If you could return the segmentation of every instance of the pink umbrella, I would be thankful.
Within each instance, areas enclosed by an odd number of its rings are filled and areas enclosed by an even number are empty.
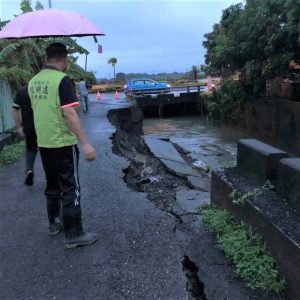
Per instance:
[[[76,36],[88,36],[105,35],[101,31],[86,18],[76,13],[72,12],[54,9],[47,9],[21,14],[7,24],[0,32],[0,38],[11,38],[18,39],[22,38],[41,37]]]

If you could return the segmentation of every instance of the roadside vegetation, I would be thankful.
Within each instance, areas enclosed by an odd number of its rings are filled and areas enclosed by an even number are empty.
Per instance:
[[[259,235],[252,232],[251,228],[244,223],[237,223],[229,213],[224,210],[217,209],[211,206],[204,206],[199,208],[199,211],[203,218],[204,225],[216,236],[219,247],[225,254],[228,259],[233,262],[237,274],[246,281],[248,286],[254,289],[258,288],[270,292],[279,293],[283,291],[284,287],[284,280],[280,279],[278,271],[276,268],[275,262],[270,253],[267,249]]]
[[[226,124],[235,126],[243,123],[246,110],[246,104],[248,100],[249,96],[245,91],[240,85],[239,83],[230,79],[226,79],[221,82],[220,88],[209,93],[203,95],[206,106],[213,121],[215,125]]]
[[[251,197],[255,197],[261,195],[265,192],[269,190],[275,190],[275,187],[268,179],[261,187],[255,188],[251,191],[242,195],[237,189],[233,189],[233,190],[229,195],[229,199],[234,203],[238,205],[244,205]]]
[[[238,72],[245,84],[245,88],[251,93],[258,95],[264,94],[265,88],[265,80],[267,79],[285,75],[290,72],[290,61],[300,61],[300,34],[299,30],[300,22],[299,16],[300,12],[300,2],[297,0],[274,0],[270,1],[253,0],[233,5],[223,11],[221,21],[213,26],[213,31],[205,35],[206,40],[202,44],[207,50],[205,57],[207,66],[205,67],[206,73],[216,73],[222,76],[222,78],[227,78]]]
[[[204,35],[206,39],[203,44],[207,51],[205,58],[206,65],[202,65],[202,72],[222,77],[220,89],[215,90],[206,98],[208,108],[214,120],[231,125],[242,125],[247,101],[253,97],[260,97],[265,95],[266,89],[266,80],[278,78],[300,78],[300,70],[296,70],[291,67],[294,63],[300,63],[300,17],[300,0],[275,0],[269,1],[253,0],[242,3],[232,5],[223,11],[221,21],[213,26],[213,31]]]
[[[197,82],[186,79],[179,79],[181,80],[172,81],[169,83],[173,86],[179,86],[194,85],[196,84],[201,86],[205,86],[206,84],[207,83],[203,81],[201,82]]]
[[[97,93],[99,91],[101,93],[111,92],[115,92],[116,90],[121,91],[119,90],[124,90],[124,84],[118,83],[115,84],[113,83],[109,84],[101,84],[93,85],[89,88],[89,92],[92,93]]]
[[[25,145],[24,141],[19,141],[19,142],[9,145],[5,145],[1,151],[0,152],[0,167],[4,166],[5,165],[14,163],[21,160],[23,157],[25,149]]]

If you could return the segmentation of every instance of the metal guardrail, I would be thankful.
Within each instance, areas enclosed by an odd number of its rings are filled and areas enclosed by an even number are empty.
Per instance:
[[[128,96],[131,97],[143,97],[146,95],[151,95],[168,94],[172,94],[172,92],[178,91],[182,91],[182,93],[201,92],[204,90],[204,86],[199,84],[195,85],[176,86],[172,86],[167,90],[160,90],[156,89],[150,90],[152,89],[140,89],[136,91],[133,91],[125,94]]]
[[[171,86],[171,90],[175,90],[173,91],[180,90],[185,90],[186,88],[187,93],[192,91],[196,91],[201,92],[201,87],[203,91],[204,87],[204,85],[196,84],[198,85],[193,85],[177,86]]]

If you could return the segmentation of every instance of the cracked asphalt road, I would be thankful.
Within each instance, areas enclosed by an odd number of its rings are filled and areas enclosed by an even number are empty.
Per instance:
[[[0,298],[4,300],[26,299],[62,299],[67,300],[94,299],[186,299],[186,280],[181,263],[183,256],[173,231],[175,221],[157,208],[147,199],[145,194],[132,191],[124,183],[122,170],[128,166],[127,160],[112,153],[110,136],[115,130],[105,117],[109,109],[124,105],[124,102],[113,100],[113,94],[102,97],[102,104],[92,102],[89,114],[79,114],[86,133],[97,152],[97,161],[87,162],[81,157],[79,169],[82,191],[82,200],[83,222],[85,229],[97,232],[99,236],[98,242],[90,246],[71,250],[64,250],[64,234],[53,237],[48,235],[45,199],[43,192],[45,181],[39,155],[35,167],[35,183],[32,188],[24,186],[24,161],[5,167],[0,174],[0,262],[1,266],[0,281]]]
[[[87,162],[81,157],[79,168],[82,190],[82,200],[83,222],[85,229],[97,232],[99,236],[98,242],[87,247],[69,250],[64,249],[64,234],[53,237],[48,236],[48,227],[45,198],[43,194],[45,183],[44,175],[39,156],[35,168],[35,183],[33,187],[24,187],[24,161],[6,167],[0,171],[0,300],[7,300],[84,300],[115,300],[119,299],[150,300],[154,299],[171,300],[196,300],[186,293],[186,276],[182,269],[182,257],[188,257],[199,267],[198,276],[203,285],[206,299],[213,300],[269,300],[278,299],[276,296],[250,290],[243,281],[237,278],[231,265],[217,247],[216,241],[204,227],[196,214],[180,214],[180,222],[156,207],[154,203],[147,199],[147,194],[134,191],[127,187],[123,179],[124,174],[122,170],[128,167],[130,161],[112,153],[111,135],[116,131],[106,118],[108,110],[127,106],[127,101],[114,99],[114,94],[102,95],[101,104],[97,103],[95,95],[91,95],[92,102],[90,112],[86,114],[79,114],[86,133],[97,152],[97,161]]]

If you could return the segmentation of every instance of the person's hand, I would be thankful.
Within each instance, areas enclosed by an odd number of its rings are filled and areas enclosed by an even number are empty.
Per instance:
[[[89,144],[83,144],[82,148],[85,156],[86,160],[90,161],[95,159],[96,157],[96,153],[94,148]]]
[[[25,136],[24,133],[22,125],[21,127],[17,128],[17,131],[20,137],[24,137]]]

